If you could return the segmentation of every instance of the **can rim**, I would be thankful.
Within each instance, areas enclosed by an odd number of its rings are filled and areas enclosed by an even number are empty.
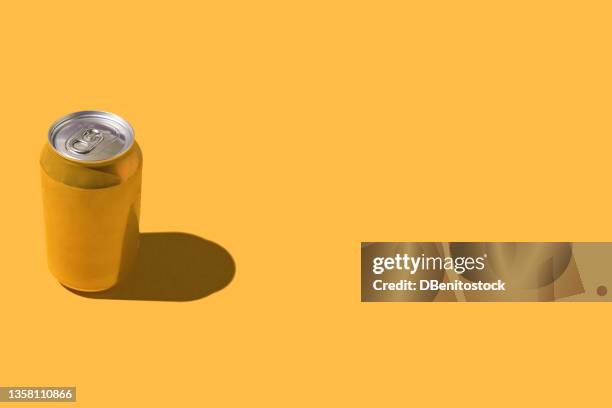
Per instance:
[[[99,110],[84,110],[71,113],[63,116],[53,122],[49,129],[47,142],[55,153],[59,155],[66,160],[83,165],[104,163],[113,161],[129,152],[133,146],[135,141],[134,132],[133,128],[128,121],[124,119],[120,116],[111,112]],[[108,118],[121,124],[129,131],[128,138],[129,142],[124,150],[111,158],[100,160],[79,160],[64,154],[55,148],[53,141],[58,127],[67,121],[84,115],[97,116]]]

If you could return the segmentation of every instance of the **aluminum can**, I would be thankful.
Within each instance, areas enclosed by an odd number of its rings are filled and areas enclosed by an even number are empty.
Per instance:
[[[135,266],[138,249],[140,204],[142,172],[142,153],[134,138],[133,129],[127,121],[112,113],[97,111],[82,111],[63,116],[49,128],[48,142],[43,149],[40,160],[47,255],[49,269],[62,285],[81,291],[101,291],[116,285],[121,274],[130,272]]]

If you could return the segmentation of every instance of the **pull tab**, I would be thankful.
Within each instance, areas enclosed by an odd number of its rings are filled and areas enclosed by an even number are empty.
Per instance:
[[[98,129],[88,128],[81,133],[71,136],[66,142],[66,149],[74,153],[81,154],[86,154],[92,151],[104,138],[104,137]]]

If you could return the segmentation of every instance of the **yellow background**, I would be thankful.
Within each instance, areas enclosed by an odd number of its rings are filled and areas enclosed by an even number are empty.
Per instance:
[[[416,406],[564,405],[595,401],[608,390],[610,304],[365,304],[359,303],[360,241],[541,240],[612,240],[612,205],[609,191],[612,76],[610,9],[605,2],[236,2],[176,2],[11,2],[0,11],[0,116],[2,120],[2,232],[0,385],[77,385],[79,406],[376,406],[395,403]],[[61,115],[86,108],[114,111],[132,122],[145,157],[141,231],[181,231],[195,234],[223,245],[236,261],[236,275],[229,287],[204,299],[185,303],[96,300],[78,297],[59,286],[46,269],[38,161],[49,125]]]

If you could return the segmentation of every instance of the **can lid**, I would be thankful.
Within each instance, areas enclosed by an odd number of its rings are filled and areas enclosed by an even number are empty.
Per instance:
[[[117,115],[108,112],[98,111],[82,111],[69,114],[56,121],[49,129],[48,140],[52,147],[61,155],[69,159],[85,162],[96,162],[109,160],[120,155],[131,147],[134,141],[134,132],[129,123]]]

